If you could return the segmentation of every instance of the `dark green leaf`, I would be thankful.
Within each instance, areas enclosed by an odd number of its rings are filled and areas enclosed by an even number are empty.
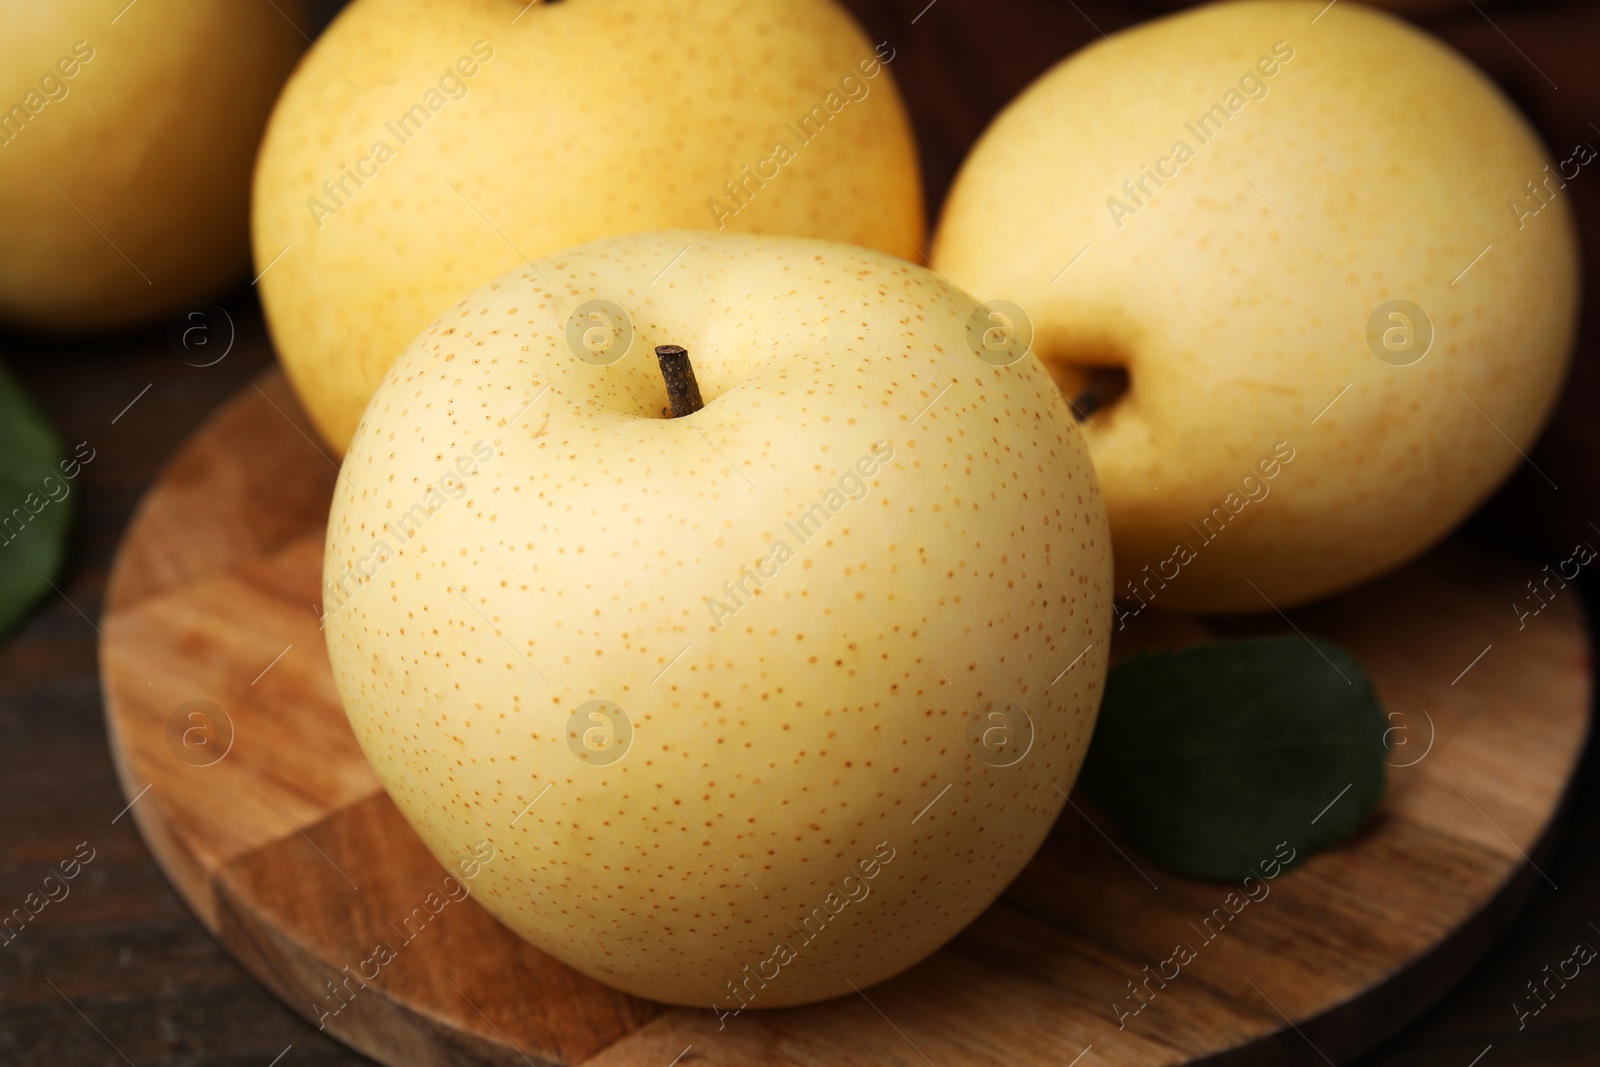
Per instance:
[[[1196,877],[1233,880],[1255,872],[1286,841],[1298,859],[1354,834],[1382,796],[1385,779],[1385,715],[1365,672],[1349,653],[1327,642],[1289,636],[1215,643],[1134,657],[1111,671],[1099,720],[1080,780],[1088,795],[1142,853],[1169,870]]]
[[[7,633],[45,591],[62,565],[72,510],[74,485],[62,469],[63,451],[49,423],[14,379],[0,366],[0,635]]]

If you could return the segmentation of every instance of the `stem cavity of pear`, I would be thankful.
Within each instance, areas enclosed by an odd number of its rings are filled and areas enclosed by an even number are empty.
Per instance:
[[[655,350],[666,385],[671,406],[671,418],[683,417],[701,409],[704,405],[686,348],[676,345],[659,345]]]
[[[1126,371],[1119,367],[1111,368],[1094,368],[1085,387],[1068,400],[1077,422],[1085,422],[1097,411],[1107,407],[1116,402],[1128,390],[1128,377]]]

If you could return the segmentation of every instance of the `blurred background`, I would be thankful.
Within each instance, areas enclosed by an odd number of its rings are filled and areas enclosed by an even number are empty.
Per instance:
[[[67,901],[42,913],[22,940],[0,949],[0,1064],[266,1065],[291,1045],[285,1064],[350,1065],[370,1062],[321,1033],[273,997],[217,946],[169,886],[129,818],[107,825],[126,805],[108,758],[98,675],[96,630],[108,568],[134,508],[163,465],[211,411],[269,367],[274,360],[251,279],[256,271],[239,262],[236,285],[209,302],[174,303],[153,326],[121,331],[108,307],[109,332],[72,341],[0,325],[0,360],[71,455],[80,441],[92,452],[47,520],[66,531],[60,567],[36,597],[0,583],[0,745],[0,904],[22,899],[78,842],[93,840],[97,851]],[[930,227],[966,151],[1000,109],[1050,65],[1100,36],[1183,5],[1127,0],[844,0],[871,37],[897,48],[892,72],[909,106],[922,159]],[[1564,831],[1543,867],[1558,890],[1541,883],[1527,912],[1475,972],[1422,1019],[1364,1062],[1375,1065],[1444,1064],[1503,1063],[1592,1064],[1600,1061],[1600,977],[1579,978],[1524,1030],[1508,1006],[1545,964],[1570,954],[1572,932],[1600,923],[1600,759],[1588,752]],[[1493,77],[1537,127],[1552,158],[1564,158],[1579,141],[1600,145],[1600,5],[1589,1],[1394,0],[1389,4],[1451,44]],[[1600,521],[1600,370],[1596,348],[1600,238],[1600,168],[1586,167],[1564,190],[1577,217],[1588,272],[1579,344],[1562,404],[1531,457],[1550,482],[1525,465],[1472,521],[1471,533],[1541,559],[1560,559]],[[244,27],[241,32],[283,34],[294,54],[308,45],[341,5],[324,1],[278,12],[288,27]],[[165,236],[176,247],[206,245],[226,229],[213,214],[197,209],[184,229]],[[4,247],[0,270],[13,276],[44,272],[32,249]],[[31,425],[33,415],[0,395],[0,421]],[[7,0],[0,25],[30,17],[29,5]],[[5,86],[34,81],[34,72],[0,71]],[[205,149],[204,142],[152,149],[177,154]],[[1584,599],[1592,611],[1596,589],[1585,571]],[[24,202],[0,202],[0,213],[31,210]],[[45,573],[58,563],[46,553],[36,563]],[[0,470],[0,493],[17,490]],[[266,97],[252,106],[265,120]]]

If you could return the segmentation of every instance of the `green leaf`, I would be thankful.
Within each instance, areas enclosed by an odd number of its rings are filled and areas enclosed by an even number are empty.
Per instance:
[[[0,637],[9,632],[43,593],[62,566],[73,507],[71,492],[76,486],[64,475],[62,448],[47,419],[9,373],[0,366]]]
[[[1180,875],[1234,881],[1254,873],[1286,841],[1298,859],[1355,834],[1381,797],[1385,781],[1385,716],[1367,674],[1349,653],[1327,642],[1289,636],[1214,643],[1133,657],[1110,672],[1103,706],[1080,780],[1088,796],[1145,856]]]

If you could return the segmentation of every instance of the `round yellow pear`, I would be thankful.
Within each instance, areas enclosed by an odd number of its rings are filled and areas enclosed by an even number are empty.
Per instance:
[[[732,1013],[850,994],[928,956],[990,905],[1038,848],[1071,790],[1094,726],[1106,674],[1112,578],[1106,517],[1083,440],[1047,371],[1023,349],[984,341],[984,310],[931,271],[875,250],[809,239],[677,231],[608,238],[523,265],[472,293],[428,327],[384,377],[353,439],[335,491],[324,558],[324,624],[335,681],[355,734],[394,802],[443,864],[490,855],[472,883],[475,897],[512,930],[581,971],[638,996]]]
[[[299,1],[242,0],[223,4],[205,0],[57,0],[50,3],[5,5],[5,31],[0,36],[0,291],[0,319],[35,330],[70,333],[126,328],[160,318],[187,300],[216,294],[243,276],[249,260],[248,209],[250,175],[257,145],[276,94],[306,42],[292,20],[305,21]]]
[[[1565,184],[1596,165],[1590,146],[1554,145],[1555,159],[1490,80],[1441,43],[1392,16],[1352,3],[1221,3],[1160,19],[1084,49],[1044,75],[998,117],[961,168],[931,252],[936,268],[980,299],[1009,298],[1028,313],[1038,351],[1070,396],[1084,387],[1091,368],[1121,368],[1128,386],[1118,399],[1095,380],[1086,391],[1105,400],[1084,430],[1110,509],[1123,622],[1149,605],[1209,612],[1268,612],[1334,593],[1404,562],[1445,536],[1521,463],[1552,409],[1573,347],[1578,288],[1577,247]]]
[[[833,0],[750,5],[742,0],[578,0],[530,4],[496,0],[353,0],[317,43],[317,60],[303,65],[283,94],[263,144],[255,191],[254,243],[267,319],[282,362],[315,425],[341,451],[384,372],[435,314],[519,262],[603,236],[673,227],[825,237],[920,259],[924,223],[919,171],[909,124],[889,70],[897,55],[891,43],[872,43]]]
[[[1372,6],[1406,14],[1411,17],[1435,16],[1449,12],[1470,10],[1474,0],[1365,0]],[[1160,0],[1159,6],[1166,8],[1182,8],[1198,6],[1188,0]],[[1325,1],[1324,6],[1329,6]]]

